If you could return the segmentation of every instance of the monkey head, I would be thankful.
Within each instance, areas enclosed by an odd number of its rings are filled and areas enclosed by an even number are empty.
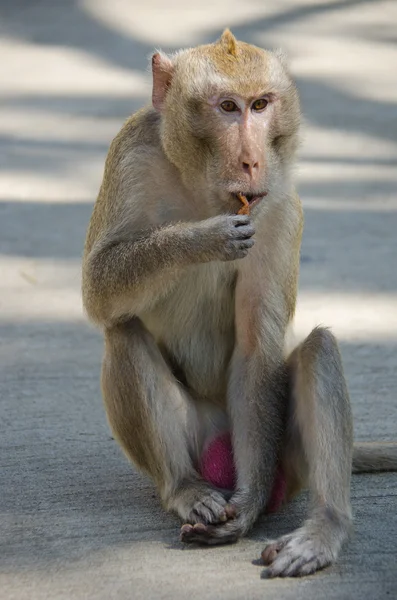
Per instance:
[[[269,193],[289,183],[290,166],[297,146],[300,115],[298,93],[281,56],[237,40],[227,29],[216,43],[182,51],[170,57],[162,53],[156,53],[152,58],[153,82],[153,107],[161,113],[161,136],[163,149],[167,157],[179,170],[184,184],[190,189],[210,189],[215,200],[228,209],[241,205],[237,195],[244,194],[252,206]]]

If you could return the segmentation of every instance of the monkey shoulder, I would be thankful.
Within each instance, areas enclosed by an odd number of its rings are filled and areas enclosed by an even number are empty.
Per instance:
[[[130,116],[126,121],[119,132],[113,140],[112,145],[115,151],[120,150],[122,155],[127,150],[147,148],[157,148],[160,144],[160,117],[159,113],[150,107],[145,107]]]
[[[169,221],[170,213],[179,218],[178,209],[186,206],[186,194],[177,171],[167,158],[163,150],[160,133],[161,118],[158,112],[151,108],[144,108],[131,116],[126,122],[111,144],[106,163],[102,193],[114,196],[115,189],[118,196],[111,199],[113,206],[120,205],[121,210],[128,210],[130,218],[136,221],[142,221],[142,226],[146,225],[151,226],[160,225]]]

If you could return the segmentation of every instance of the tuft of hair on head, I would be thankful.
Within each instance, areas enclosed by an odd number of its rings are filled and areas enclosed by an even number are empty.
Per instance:
[[[237,43],[236,39],[229,29],[227,27],[219,40],[219,44],[221,44],[226,52],[228,54],[234,57],[238,56],[237,55]]]

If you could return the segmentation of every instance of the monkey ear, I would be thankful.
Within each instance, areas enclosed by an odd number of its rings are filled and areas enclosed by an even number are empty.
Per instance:
[[[237,41],[236,39],[228,28],[226,29],[225,29],[219,41],[219,42],[224,48],[227,53],[235,57],[237,54]]]
[[[162,110],[166,94],[171,82],[174,68],[172,61],[169,57],[162,53],[157,53],[152,56],[152,70],[153,78],[152,101],[153,107],[160,112]]]

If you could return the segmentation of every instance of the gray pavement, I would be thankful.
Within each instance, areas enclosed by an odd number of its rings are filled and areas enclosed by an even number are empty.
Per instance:
[[[264,546],[263,540],[291,530],[303,520],[307,503],[305,494],[280,514],[263,518],[250,536],[235,546],[207,549],[183,548],[178,541],[178,520],[162,511],[151,482],[132,470],[110,435],[101,402],[99,380],[102,339],[83,317],[80,295],[80,261],[85,231],[100,180],[108,144],[128,115],[147,100],[150,89],[146,57],[155,46],[169,50],[215,39],[227,24],[239,37],[262,46],[286,48],[301,92],[305,126],[297,177],[306,215],[297,329],[302,332],[315,323],[331,325],[340,339],[352,399],[357,439],[397,439],[397,87],[397,6],[395,2],[349,0],[337,2],[233,0],[205,0],[193,5],[177,0],[168,7],[160,0],[139,3],[128,0],[0,1],[0,429],[0,597],[8,600],[109,599],[257,599],[397,599],[397,474],[354,476],[352,490],[356,532],[335,566],[305,580],[260,580],[261,567],[253,563]]]

